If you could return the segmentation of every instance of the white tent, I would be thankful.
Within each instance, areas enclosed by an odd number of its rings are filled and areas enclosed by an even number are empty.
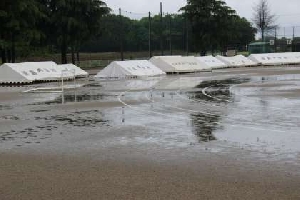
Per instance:
[[[257,62],[262,65],[276,65],[291,64],[295,64],[300,63],[300,53],[298,52],[286,52],[284,53],[275,53],[257,54],[252,54],[249,56],[249,60],[250,59]]]
[[[187,57],[177,56],[157,56],[151,58],[150,61],[152,63],[162,70],[163,71],[167,73],[174,73],[187,72],[206,71],[211,69],[209,66],[202,62],[197,60],[196,58],[191,56]]]
[[[258,63],[254,61],[249,59],[246,57],[242,55],[232,56],[234,57],[229,57],[219,56],[220,55],[216,56],[216,58],[223,62],[229,67],[234,67],[251,66],[256,66]]]
[[[233,57],[237,60],[237,62],[241,63],[242,66],[257,66],[258,64],[257,62],[253,61],[247,57],[246,57],[242,55],[237,55]]]
[[[165,73],[147,60],[130,60],[128,61],[115,61],[110,64],[96,75],[95,78],[134,78],[148,76],[154,76],[165,75]]]
[[[58,68],[61,72],[64,71],[63,73],[70,73],[74,76],[75,74],[75,77],[87,77],[89,74],[85,71],[73,64],[65,64],[61,65],[58,65]]]
[[[213,69],[224,68],[228,66],[220,60],[219,60],[216,58],[212,56],[203,56],[201,57],[196,57],[196,59],[204,63],[208,66]]]
[[[55,62],[49,61],[47,62],[29,62],[19,63],[16,65],[24,65],[26,68],[30,69],[36,73],[37,73],[38,77],[35,81],[51,81],[60,80],[62,76],[61,71],[57,68],[57,64]],[[70,76],[63,75],[64,79],[72,78]]]
[[[40,78],[36,72],[29,68],[25,66],[25,65],[21,63],[17,64],[11,63],[6,63],[0,66],[0,83],[9,83],[13,84],[20,83],[30,83]]]
[[[61,79],[61,75],[57,67],[56,63],[52,62],[25,62],[23,63],[7,63],[3,64],[0,68],[0,72],[1,76],[0,81],[2,83],[28,83],[36,81],[42,81],[57,80]]]
[[[287,55],[287,56],[289,60],[289,64],[299,64],[300,62],[300,52],[287,52],[282,54],[286,55]]]
[[[59,67],[56,63],[49,61],[51,62],[35,62],[13,63],[6,63],[0,66],[0,83],[10,84],[23,83],[29,83],[37,81],[54,81],[64,79],[64,80],[73,78],[74,74],[70,67]],[[63,72],[66,68],[69,71]],[[76,67],[75,65],[72,69]]]

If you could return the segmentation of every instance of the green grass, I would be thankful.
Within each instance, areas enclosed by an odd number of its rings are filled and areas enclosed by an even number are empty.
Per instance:
[[[79,62],[75,64],[79,66],[84,69],[95,68],[103,67],[107,66],[110,62],[117,60],[121,60],[121,56],[120,52],[103,52],[99,53],[80,53],[80,62]],[[61,63],[61,55],[59,54],[46,54],[44,55],[34,56],[30,56],[19,58],[17,58],[17,62],[25,62],[32,61],[30,62],[49,61],[53,61],[59,64]],[[136,59],[149,59],[149,53],[148,51],[145,51],[141,52],[124,52],[124,58],[125,60]],[[172,55],[183,55],[186,54],[182,51],[178,51],[174,50]],[[159,51],[155,51],[151,53],[154,56],[159,55],[162,53]],[[71,54],[68,54],[67,57],[68,63],[71,63]],[[164,51],[165,55],[169,55],[169,51]]]
[[[243,52],[237,52],[237,55],[241,55],[246,56],[246,57],[250,55],[251,54],[247,51]]]
[[[105,67],[110,63],[116,60],[120,60],[121,58],[120,52],[102,52],[100,53],[80,53],[80,62],[79,62],[75,64],[84,69],[98,68]],[[44,54],[46,55],[36,56],[32,56],[20,58],[17,59],[17,62],[26,62],[31,61],[35,62],[42,61],[53,61],[59,64],[61,60],[61,55],[59,54]],[[149,52],[145,51],[141,52],[124,52],[124,58],[125,60],[136,59],[149,59]],[[173,55],[185,55],[184,51],[173,50]],[[152,51],[152,56],[157,56],[161,55],[161,51],[154,51],[153,53]],[[248,56],[250,52],[238,52],[238,54],[245,55],[243,56]],[[71,63],[71,54],[67,54],[68,63]],[[191,55],[198,56],[199,54],[192,52],[188,54]],[[164,51],[164,55],[170,55],[169,51]]]

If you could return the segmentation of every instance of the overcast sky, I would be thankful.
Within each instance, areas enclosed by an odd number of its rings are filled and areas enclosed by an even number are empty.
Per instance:
[[[159,5],[161,1],[163,4],[163,13],[174,13],[178,11],[180,7],[186,5],[186,0],[104,0],[110,8],[111,8],[117,11],[119,7],[123,10],[123,14],[132,18],[140,18],[146,16],[149,11],[155,14],[159,14]],[[299,27],[296,27],[296,35],[300,37],[300,4],[300,0],[268,0],[270,8],[273,13],[277,15],[277,23],[281,28],[279,35],[284,35],[284,31],[286,35],[291,34],[292,26],[299,26]],[[253,7],[261,0],[225,0],[226,3],[232,8],[237,11],[239,15],[246,18],[251,21],[253,13]]]

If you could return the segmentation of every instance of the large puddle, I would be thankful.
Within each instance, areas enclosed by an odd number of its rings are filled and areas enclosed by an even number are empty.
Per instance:
[[[17,149],[21,147],[48,148],[52,146],[63,151],[72,148],[94,149],[115,146],[129,146],[137,148],[148,148],[156,146],[169,149],[193,148],[196,152],[209,144],[211,151],[224,148],[241,148],[261,156],[270,154],[279,159],[287,157],[297,163],[300,153],[300,134],[299,130],[300,114],[300,102],[298,89],[300,89],[300,76],[296,74],[263,75],[240,72],[244,74],[225,75],[221,73],[201,76],[201,74],[172,76],[158,79],[132,80],[127,80],[100,82],[94,81],[79,89],[67,91],[63,94],[26,94],[27,100],[21,101],[0,103],[0,149]],[[82,107],[81,103],[88,105],[97,102],[116,102],[120,105],[106,106],[96,105],[89,107]],[[78,103],[71,109],[64,109],[64,105],[72,105]],[[57,105],[60,109],[52,109]],[[286,94],[292,92],[293,96]]]

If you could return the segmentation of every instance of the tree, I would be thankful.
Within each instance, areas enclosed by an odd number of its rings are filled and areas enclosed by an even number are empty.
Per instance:
[[[253,8],[254,12],[253,15],[253,19],[252,19],[254,23],[257,28],[261,33],[261,38],[264,42],[265,33],[277,27],[276,22],[276,18],[274,14],[272,14],[267,0],[260,0],[260,2]]]
[[[105,15],[109,13],[109,9],[103,1],[99,0],[82,0],[78,1],[74,0],[41,0],[45,6],[48,19],[48,25],[51,29],[46,29],[47,36],[57,43],[61,50],[61,63],[67,63],[67,53],[68,47],[71,47],[72,55],[72,62],[75,63],[75,58],[74,54],[76,50],[79,55],[79,49],[82,42],[88,40],[99,32],[100,28],[100,18]]]
[[[39,11],[40,5],[36,0],[16,0],[12,1],[8,0],[2,0],[0,4],[0,26],[1,30],[0,41],[0,47],[2,59],[2,62],[15,62],[16,56],[16,43],[20,42],[29,44],[32,40],[40,36],[40,33],[37,29],[37,24],[39,19],[43,17],[43,13]]]
[[[103,17],[101,20],[102,29],[101,34],[92,39],[94,41],[86,41],[82,48],[83,51],[102,52],[115,52],[120,50],[120,38],[118,34],[120,25],[120,16],[118,15],[111,14]],[[147,17],[142,18],[139,20],[134,20],[124,16],[122,16],[123,39],[124,49],[126,51],[149,51],[149,18]],[[172,46],[174,50],[178,50],[183,49],[184,21],[182,15],[172,15]],[[151,38],[151,47],[152,51],[156,51],[160,50],[160,15],[156,15],[151,18]],[[164,47],[169,48],[169,37],[170,33],[169,26],[169,15],[163,17],[163,28]]]
[[[74,53],[77,52],[77,59],[79,62],[79,50],[81,45],[84,41],[89,40],[96,35],[100,34],[101,27],[101,23],[100,19],[105,15],[109,13],[110,10],[103,1],[97,0],[83,0],[81,1],[71,1],[68,11],[69,11],[68,30],[70,39],[70,43],[72,56],[72,63],[75,64],[75,58]]]
[[[246,45],[255,40],[255,35],[257,31],[255,28],[253,28],[251,24],[247,19],[237,16],[233,18],[232,23],[230,26],[231,31],[229,33],[231,36],[229,39],[228,43],[234,46],[238,49],[241,50],[245,50]]]
[[[208,50],[214,51],[219,45],[225,41],[228,41],[229,34],[228,33],[230,30],[228,25],[231,21],[232,17],[235,16],[235,11],[228,7],[224,1],[216,0],[188,0],[186,6],[181,9],[190,21],[191,23],[192,31],[197,48],[200,52],[201,55],[205,55]]]

